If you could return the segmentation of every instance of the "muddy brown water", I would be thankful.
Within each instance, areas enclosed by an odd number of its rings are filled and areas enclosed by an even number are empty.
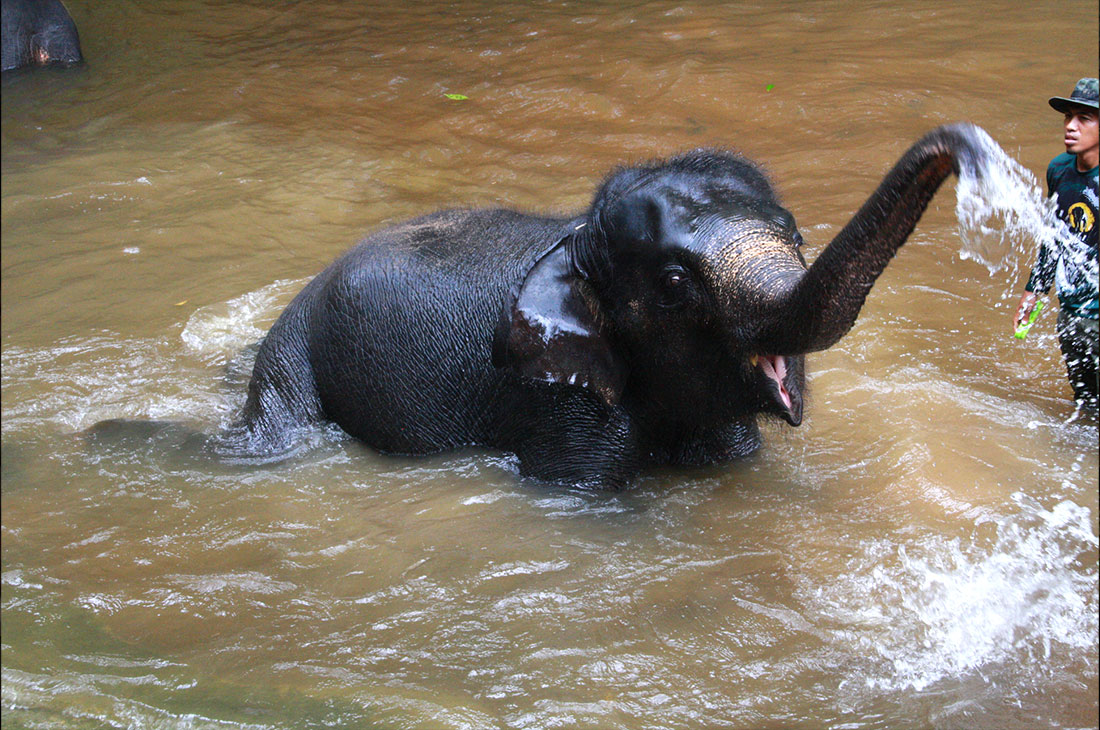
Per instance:
[[[908,145],[938,123],[973,120],[1038,177],[1060,148],[1060,118],[1044,101],[1097,70],[1096,2],[775,2],[305,3],[69,1],[89,61],[84,68],[3,76],[3,363],[2,646],[4,727],[286,728],[1093,728],[1097,726],[1097,422],[1075,416],[1048,310],[1026,341],[1012,339],[1008,321],[1032,256],[1027,241],[1013,242],[998,273],[962,256],[949,182],[875,289],[850,336],[810,360],[808,417],[800,429],[769,426],[761,453],[725,468],[649,472],[626,494],[587,494],[525,481],[509,455],[476,451],[419,459],[385,458],[329,429],[283,463],[228,466],[184,460],[154,443],[128,442],[90,450],[73,434],[103,418],[175,418],[213,431],[241,406],[249,349],[302,284],[370,229],[445,206],[493,204],[558,214],[579,211],[612,167],[707,144],[735,148],[764,164],[799,223],[812,261]]]

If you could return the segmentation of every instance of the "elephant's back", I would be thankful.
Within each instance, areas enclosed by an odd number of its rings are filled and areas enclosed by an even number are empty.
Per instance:
[[[367,237],[324,272],[311,327],[311,360],[325,414],[348,432],[381,450],[402,453],[424,453],[467,445],[492,443],[494,424],[499,422],[503,381],[508,377],[491,366],[491,340],[508,290],[519,283],[541,253],[552,247],[567,229],[567,220],[534,217],[503,210],[441,212],[394,226]]]
[[[421,272],[447,277],[463,276],[467,274],[494,275],[507,279],[530,268],[532,261],[565,232],[567,220],[533,216],[509,210],[460,210],[442,211],[397,224],[369,235],[333,265],[343,268],[359,269],[372,263],[400,262]],[[491,257],[495,265],[487,267],[487,257]]]

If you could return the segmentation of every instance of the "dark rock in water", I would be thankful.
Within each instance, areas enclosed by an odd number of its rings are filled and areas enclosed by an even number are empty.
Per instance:
[[[61,0],[2,0],[2,70],[7,71],[28,66],[41,66],[53,64],[71,65],[82,62],[83,58],[76,26]]]

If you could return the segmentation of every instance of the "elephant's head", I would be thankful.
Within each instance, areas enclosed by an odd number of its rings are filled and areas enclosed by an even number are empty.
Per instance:
[[[769,182],[754,165],[732,154],[698,150],[662,164],[621,169],[604,183],[587,215],[575,221],[567,235],[538,261],[507,303],[494,341],[494,361],[537,380],[585,385],[606,400],[652,416],[651,422],[677,429],[760,413],[774,413],[793,425],[801,423],[804,385],[803,354],[829,347],[850,329],[873,283],[911,231],[941,182],[962,164],[979,173],[986,136],[972,125],[939,128],[911,147],[861,209],[808,269],[800,249],[802,242],[792,215],[781,207]]]

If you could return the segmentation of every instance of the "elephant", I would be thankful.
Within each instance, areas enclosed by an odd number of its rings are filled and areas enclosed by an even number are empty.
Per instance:
[[[2,0],[2,32],[0,36],[2,51],[2,72],[29,66],[42,66],[50,64],[74,65],[83,61],[77,28],[68,11],[61,0]]]
[[[213,439],[212,448],[223,456],[279,455],[292,450],[305,430],[330,421],[379,452],[413,456],[477,446],[516,454],[521,475],[588,488],[621,490],[652,465],[714,465],[748,455],[761,445],[759,418],[775,418],[797,427],[802,422],[806,354],[828,348],[850,330],[877,277],[914,228],[941,183],[953,172],[980,176],[988,158],[985,132],[970,124],[956,124],[932,130],[905,153],[846,226],[808,267],[794,216],[780,205],[772,184],[756,164],[733,152],[704,148],[652,163],[621,167],[604,179],[587,210],[573,217],[544,217],[503,209],[456,209],[431,214],[372,233],[311,280],[283,311],[260,344],[241,416]]]

